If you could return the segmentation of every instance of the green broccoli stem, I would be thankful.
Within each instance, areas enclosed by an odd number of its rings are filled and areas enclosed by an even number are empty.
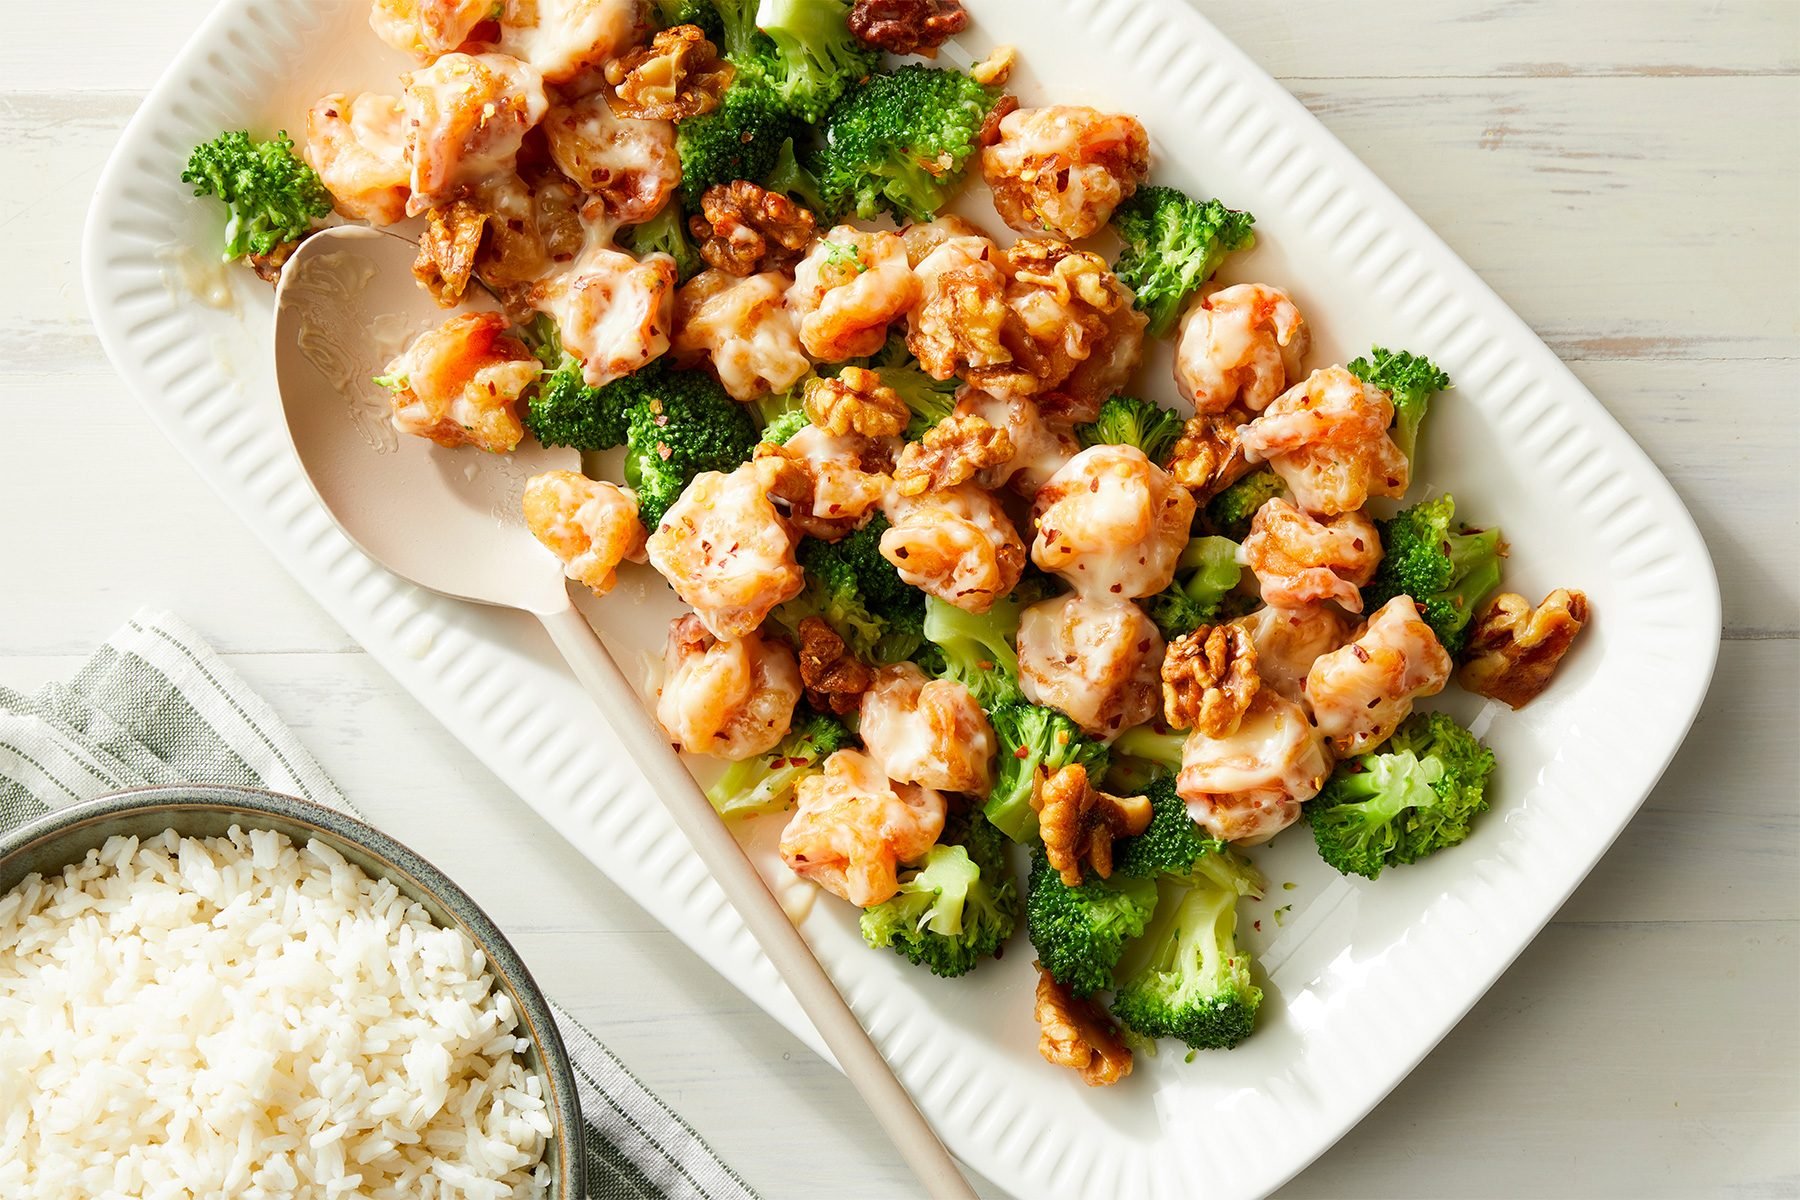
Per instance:
[[[1160,731],[1151,725],[1140,725],[1124,732],[1112,744],[1112,754],[1115,760],[1122,757],[1141,760],[1171,772],[1179,772],[1182,765],[1183,751],[1188,735],[1185,731]]]

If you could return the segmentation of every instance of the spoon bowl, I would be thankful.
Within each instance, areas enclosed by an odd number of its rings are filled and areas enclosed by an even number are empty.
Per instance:
[[[416,245],[400,237],[360,226],[339,226],[320,231],[303,241],[286,263],[276,291],[275,365],[287,426],[309,482],[338,525],[367,555],[418,586],[462,599],[545,614],[565,608],[569,602],[560,564],[527,532],[520,507],[525,484],[532,476],[552,469],[581,470],[578,450],[545,447],[528,437],[512,454],[493,454],[472,446],[450,450],[395,430],[389,419],[389,392],[372,380],[418,335],[450,316],[411,277]],[[491,310],[500,307],[480,287],[471,287],[462,310]]]

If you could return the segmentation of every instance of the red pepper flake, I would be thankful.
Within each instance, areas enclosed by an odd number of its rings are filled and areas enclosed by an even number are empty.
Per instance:
[[[1253,928],[1260,933],[1261,929],[1261,923],[1259,919],[1253,923]]]
[[[1030,750],[1026,747],[1021,745],[1014,753],[1014,758],[1022,761],[1030,757]]]
[[[1352,643],[1350,648],[1354,656],[1361,662],[1366,663],[1370,661],[1370,656],[1366,650],[1358,644]]]

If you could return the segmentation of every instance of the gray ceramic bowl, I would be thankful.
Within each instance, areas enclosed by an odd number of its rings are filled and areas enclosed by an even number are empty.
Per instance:
[[[379,830],[336,810],[284,795],[244,788],[204,786],[167,786],[137,789],[97,798],[56,811],[0,838],[0,895],[34,872],[48,874],[76,861],[114,835],[148,837],[170,828],[189,836],[220,836],[232,826],[279,831],[298,844],[318,837],[373,877],[389,879],[401,893],[421,904],[439,925],[461,929],[481,949],[500,986],[513,1000],[530,1044],[524,1056],[526,1067],[543,1077],[553,1130],[547,1152],[554,1200],[583,1200],[586,1194],[582,1126],[573,1070],[545,999],[512,945],[473,900],[435,867]]]

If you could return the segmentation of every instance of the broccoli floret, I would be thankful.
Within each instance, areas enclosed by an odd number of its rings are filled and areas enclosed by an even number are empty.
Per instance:
[[[858,659],[882,665],[912,659],[924,641],[925,594],[902,581],[896,569],[880,553],[879,542],[889,523],[878,513],[867,525],[832,543],[809,537],[802,541],[796,554],[807,581],[803,593],[777,607],[771,617],[796,637],[799,625],[808,616],[818,616],[831,625]]]
[[[1203,536],[1191,539],[1179,557],[1174,580],[1168,588],[1146,601],[1146,609],[1166,639],[1171,640],[1190,632],[1218,616],[1222,601],[1239,584],[1242,569],[1236,559],[1238,544],[1225,537]]]
[[[767,191],[781,193],[816,214],[828,211],[816,177],[799,163],[794,140],[791,136],[783,143],[773,166],[763,184]]]
[[[943,653],[944,675],[965,685],[985,709],[1024,699],[1018,683],[1018,661],[1015,646],[1023,604],[1015,594],[997,600],[987,614],[972,614],[932,595],[925,598],[923,635]]]
[[[991,822],[1015,842],[1027,842],[1037,835],[1037,814],[1031,803],[1039,782],[1072,763],[1084,767],[1090,779],[1100,780],[1110,767],[1107,746],[1086,736],[1064,713],[1019,699],[990,708],[989,717],[998,741],[997,776],[983,810]]]
[[[1259,880],[1249,866],[1231,854],[1206,855],[1209,868],[1195,875],[1192,887],[1175,903],[1164,902],[1161,914],[1142,942],[1148,953],[1139,964],[1128,962],[1122,972],[1128,976],[1113,1000],[1112,1011],[1127,1028],[1149,1038],[1175,1037],[1196,1049],[1233,1048],[1251,1034],[1262,994],[1252,981],[1250,956],[1235,944],[1237,898],[1259,891]]]
[[[713,186],[739,180],[760,180],[776,166],[783,144],[794,134],[794,121],[771,91],[753,80],[741,80],[726,89],[717,110],[678,123],[676,142],[682,172],[681,197],[687,211],[700,212],[701,198]]]
[[[331,213],[331,197],[316,172],[295,153],[294,143],[284,130],[268,141],[254,142],[247,131],[230,131],[194,148],[180,180],[195,185],[194,195],[213,195],[228,206],[229,216],[225,232],[225,259],[268,254],[281,244],[299,239],[315,222]]]
[[[709,0],[654,0],[656,15],[664,29],[682,25],[695,25],[716,45],[723,40],[724,28],[719,12]]]
[[[879,65],[880,51],[857,38],[847,27],[850,4],[844,0],[760,0],[755,22],[771,43],[771,52],[756,55],[755,64],[767,85],[794,115],[809,123],[816,123],[847,89],[871,75]]]
[[[522,423],[544,446],[569,446],[584,450],[603,450],[626,444],[630,409],[639,400],[643,382],[636,376],[629,376],[595,389],[584,382],[580,362],[562,346],[559,329],[551,317],[539,314],[524,336],[546,369],[527,399]]]
[[[895,331],[877,353],[868,360],[867,367],[878,374],[883,384],[893,389],[907,406],[911,415],[905,434],[907,440],[917,440],[952,412],[961,381],[953,377],[945,380],[935,379],[923,369],[907,347],[904,334]]]
[[[1377,878],[1384,866],[1410,863],[1467,838],[1473,818],[1486,809],[1485,784],[1495,765],[1494,755],[1447,714],[1415,713],[1378,750],[1340,764],[1319,796],[1305,807],[1321,857],[1339,872]]]
[[[1407,595],[1421,606],[1421,618],[1431,627],[1446,651],[1454,656],[1464,645],[1469,624],[1481,600],[1500,583],[1501,534],[1498,529],[1474,530],[1462,525],[1452,532],[1455,509],[1454,497],[1447,495],[1423,501],[1378,524],[1384,554],[1373,580],[1362,590],[1364,610],[1371,613],[1396,596]]]
[[[654,363],[631,378],[640,380],[641,395],[628,411],[625,481],[637,491],[640,518],[646,528],[654,531],[669,508],[696,475],[708,471],[730,471],[750,457],[760,434],[745,408],[734,402],[713,377],[702,372],[660,368]]]
[[[678,266],[679,280],[683,282],[704,268],[705,264],[687,234],[684,211],[680,199],[672,197],[657,214],[647,222],[622,229],[617,238],[619,245],[639,258],[655,253],[664,253],[673,258]]]
[[[1004,839],[981,815],[974,814],[964,819],[952,818],[939,844],[931,848],[921,868],[901,880],[899,895],[864,910],[859,924],[865,941],[872,947],[888,946],[913,963],[944,977],[961,976],[995,954],[1015,928],[1018,910],[1017,890]]]
[[[1285,493],[1287,484],[1273,471],[1265,468],[1242,477],[1209,500],[1204,516],[1207,526],[1219,534],[1241,543],[1247,535],[1256,512],[1269,500]]]
[[[783,445],[810,424],[810,419],[803,409],[794,408],[782,411],[764,426],[761,436],[762,441],[779,445]]]
[[[909,65],[889,74],[878,74],[844,95],[829,113],[816,168],[830,218],[852,213],[867,220],[887,211],[900,221],[929,221],[960,184],[978,135],[999,94],[958,71]]]
[[[1188,735],[1185,731],[1162,729],[1155,725],[1147,724],[1128,729],[1113,742],[1111,749],[1112,761],[1129,760],[1146,765],[1148,775],[1153,777],[1158,774],[1177,774],[1181,770],[1185,743]]]
[[[1158,893],[1156,881],[1115,874],[1109,879],[1090,878],[1074,888],[1067,886],[1039,849],[1033,856],[1026,901],[1027,934],[1042,964],[1057,981],[1082,997],[1114,985],[1113,970],[1125,950],[1125,943],[1142,935],[1157,907]]]
[[[1124,875],[1149,878],[1165,875],[1175,877],[1190,877],[1205,858],[1224,853],[1225,844],[1204,832],[1188,813],[1185,803],[1176,792],[1176,775],[1161,771],[1143,792],[1151,805],[1151,819],[1143,834],[1116,842],[1113,855],[1115,871]]]
[[[1082,446],[1089,447],[1100,444],[1118,444],[1138,447],[1153,462],[1163,464],[1182,432],[1186,420],[1179,414],[1149,401],[1119,395],[1104,401],[1094,423],[1079,426],[1075,432]]]
[[[1434,395],[1452,386],[1449,376],[1428,359],[1405,351],[1395,352],[1378,346],[1371,349],[1371,358],[1357,358],[1350,363],[1348,369],[1366,382],[1389,393],[1395,406],[1395,416],[1390,437],[1415,465],[1418,431]]]
[[[1116,209],[1112,224],[1124,247],[1114,269],[1119,278],[1134,291],[1136,306],[1149,316],[1148,333],[1153,337],[1163,337],[1175,325],[1185,300],[1212,276],[1227,253],[1250,248],[1254,243],[1252,214],[1229,209],[1216,199],[1200,202],[1169,186],[1144,186]]]
[[[824,760],[851,741],[850,731],[831,715],[814,714],[798,722],[771,753],[731,763],[707,792],[708,799],[721,817],[738,818],[780,811],[790,806],[797,782],[818,770]]]

